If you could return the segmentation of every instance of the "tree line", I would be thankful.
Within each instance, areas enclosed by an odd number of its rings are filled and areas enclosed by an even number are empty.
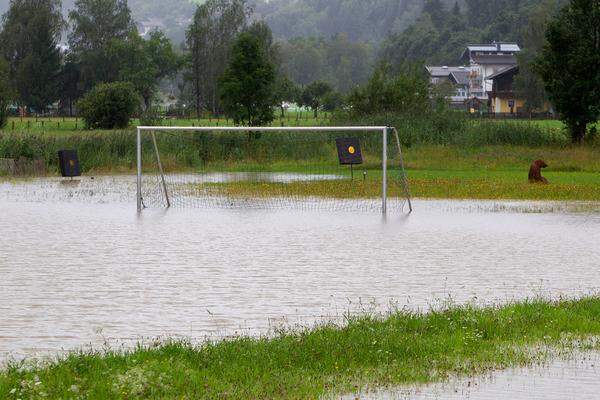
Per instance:
[[[253,78],[264,72],[262,86],[251,90],[253,96],[263,95],[259,101],[266,117],[258,120],[263,121],[270,119],[263,107],[273,107],[288,101],[314,106],[315,113],[324,101],[314,99],[335,92],[330,85],[319,82],[301,89],[287,77],[281,62],[283,52],[266,23],[251,18],[252,9],[245,0],[209,0],[198,6],[186,34],[186,42],[177,49],[162,31],[154,30],[145,37],[140,36],[126,0],[76,0],[73,8],[66,17],[62,15],[60,0],[11,0],[9,10],[3,15],[0,36],[0,85],[3,115],[9,103],[17,104],[21,110],[42,114],[57,103],[65,110],[72,113],[74,105],[83,116],[94,116],[98,109],[113,107],[112,111],[128,111],[135,105],[127,92],[130,88],[140,100],[138,107],[142,115],[151,114],[160,82],[167,78],[177,80],[181,89],[180,104],[188,101],[190,110],[199,115],[206,110],[214,114],[229,112],[237,119],[236,103],[245,95],[230,81],[245,73],[247,78]],[[88,126],[99,127],[111,125],[98,117]],[[346,58],[344,51],[331,51],[339,61]],[[253,115],[241,120],[257,123]],[[62,36],[66,36],[66,46],[61,45]],[[123,108],[118,105],[119,101],[127,103]],[[244,85],[251,80],[237,80]],[[250,113],[257,112],[253,104]],[[250,60],[256,65],[247,65]]]
[[[258,18],[247,0],[208,0],[197,6],[183,44],[176,48],[163,32],[156,30],[143,37],[138,32],[126,0],[75,0],[74,7],[65,18],[62,14],[60,0],[11,0],[9,9],[3,17],[0,37],[0,113],[5,113],[6,104],[13,102],[24,108],[42,113],[59,100],[63,108],[71,109],[76,103],[80,112],[96,119],[91,128],[123,123],[121,119],[105,121],[96,113],[110,107],[124,113],[137,107],[150,118],[160,82],[167,78],[178,82],[180,106],[198,115],[206,111],[215,114],[225,113],[238,123],[256,125],[271,122],[277,107],[284,113],[284,103],[293,102],[311,108],[316,115],[319,110],[340,108],[350,113],[359,114],[379,112],[416,112],[413,106],[424,110],[427,102],[436,106],[438,99],[427,85],[422,64],[427,61],[449,63],[467,43],[501,38],[525,44],[525,49],[519,56],[521,73],[516,84],[530,106],[549,98],[571,130],[574,140],[582,141],[588,126],[598,118],[598,74],[600,70],[598,35],[599,0],[499,0],[495,2],[465,0],[462,9],[458,2],[451,7],[443,0],[426,0],[420,19],[404,32],[390,36],[381,50],[374,73],[367,72],[373,52],[369,45],[353,41],[345,33],[326,38],[304,38],[281,42],[275,39],[269,25]],[[65,35],[67,47],[60,45]]]

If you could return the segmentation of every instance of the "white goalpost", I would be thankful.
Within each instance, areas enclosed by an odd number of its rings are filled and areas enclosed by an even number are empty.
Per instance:
[[[172,207],[180,192],[174,194],[174,176],[166,172],[164,163],[161,159],[161,135],[169,135],[173,138],[180,139],[185,135],[189,135],[190,143],[194,145],[195,152],[202,152],[202,144],[192,135],[215,135],[211,142],[230,143],[224,140],[219,141],[218,135],[247,135],[278,134],[290,134],[285,137],[296,141],[296,135],[302,140],[311,140],[310,136],[319,133],[323,135],[340,134],[362,134],[365,141],[370,139],[367,135],[373,135],[377,145],[371,146],[369,156],[372,160],[371,164],[379,165],[376,172],[377,176],[381,175],[380,188],[381,192],[380,207],[382,214],[386,215],[388,211],[389,184],[393,184],[403,196],[408,205],[409,213],[413,210],[398,131],[394,127],[380,126],[320,126],[312,127],[308,126],[296,127],[235,127],[215,126],[193,127],[138,126],[136,139],[137,189],[137,208],[138,212],[142,211],[146,206],[144,202],[145,196],[143,185],[143,181],[145,174],[144,168],[151,169],[150,174],[155,178],[152,184],[153,194],[160,196],[162,205],[167,208]],[[390,180],[389,173],[390,167],[398,172],[397,177]],[[328,137],[317,144],[322,147],[327,147],[327,152],[331,147],[328,142],[325,146],[323,142],[332,139]],[[190,189],[195,183],[190,181],[187,185],[186,195],[191,198]],[[238,143],[237,147],[247,147],[247,144],[230,138],[231,142]],[[267,152],[273,146],[268,143],[262,147],[262,153]],[[390,152],[388,136],[393,136],[394,142]],[[328,176],[322,179],[333,180],[341,178]],[[367,170],[365,168],[363,180],[367,181]],[[207,148],[208,157],[214,156]],[[310,179],[317,181],[321,175]],[[391,152],[396,162],[390,159]],[[205,136],[201,136],[204,140],[208,140]],[[354,172],[351,178],[354,182]],[[180,143],[179,147],[186,147]],[[214,147],[210,149],[215,153]],[[231,147],[236,145],[226,144]],[[314,145],[310,143],[304,146]],[[389,165],[390,161],[394,164]]]

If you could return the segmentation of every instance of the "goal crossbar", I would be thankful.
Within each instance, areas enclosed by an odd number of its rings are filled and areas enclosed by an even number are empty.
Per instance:
[[[138,212],[142,210],[143,206],[142,195],[142,132],[150,132],[152,137],[158,165],[167,205],[169,207],[170,203],[168,194],[165,183],[165,178],[155,137],[155,132],[166,131],[216,132],[266,132],[270,131],[281,132],[349,132],[353,131],[368,132],[372,132],[375,134],[382,134],[382,199],[381,208],[383,216],[387,214],[387,166],[388,162],[387,157],[387,153],[388,143],[387,138],[389,131],[393,132],[399,156],[402,183],[409,208],[409,212],[413,212],[411,199],[406,174],[398,132],[395,127],[383,126],[321,126],[311,127],[307,126],[299,127],[242,127],[238,126],[232,127],[219,126],[213,127],[176,127],[154,126],[137,126],[137,206]]]

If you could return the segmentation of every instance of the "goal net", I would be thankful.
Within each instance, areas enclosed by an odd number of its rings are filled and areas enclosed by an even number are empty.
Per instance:
[[[403,163],[400,141],[396,129],[387,127],[192,127],[137,127],[137,209],[164,207],[249,208],[275,209],[282,208],[328,210],[403,211],[412,211],[408,185]]]

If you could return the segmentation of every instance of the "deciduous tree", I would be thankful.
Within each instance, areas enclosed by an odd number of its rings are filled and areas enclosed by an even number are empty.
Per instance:
[[[328,83],[321,81],[315,81],[309,85],[304,88],[300,97],[301,103],[302,106],[306,106],[312,109],[315,118],[317,118],[319,109],[324,105],[327,95],[333,91],[333,88]]]
[[[245,0],[208,0],[197,8],[191,24],[186,33],[186,43],[189,54],[188,59],[188,70],[185,77],[192,82],[192,89],[195,99],[195,105],[198,116],[204,108],[211,110],[215,115],[220,111],[218,81],[228,64],[232,45],[236,37],[247,25],[247,18],[250,13],[250,9]]]
[[[300,94],[300,90],[296,84],[286,77],[279,75],[275,83],[273,92],[275,104],[280,107],[281,115],[282,119],[285,115],[285,110],[284,103],[292,103],[297,101]]]
[[[143,100],[145,109],[149,109],[158,84],[160,80],[174,75],[180,66],[179,57],[173,50],[170,40],[161,31],[151,31],[148,39],[144,39],[135,32],[131,32],[126,40],[114,40],[109,43],[107,53],[110,59],[119,64],[117,80],[131,82]]]
[[[110,82],[118,80],[120,63],[109,56],[109,48],[110,44],[120,40],[125,41],[129,39],[131,34],[138,33],[126,0],[76,0],[74,9],[69,14],[71,32],[68,37],[69,45],[73,60],[79,64],[81,85],[82,91],[87,91],[100,82]]]
[[[427,80],[413,72],[397,74],[391,74],[388,67],[384,66],[376,70],[368,84],[353,91],[348,100],[351,112],[357,115],[384,114],[389,112],[394,113],[421,114],[431,109]]]

